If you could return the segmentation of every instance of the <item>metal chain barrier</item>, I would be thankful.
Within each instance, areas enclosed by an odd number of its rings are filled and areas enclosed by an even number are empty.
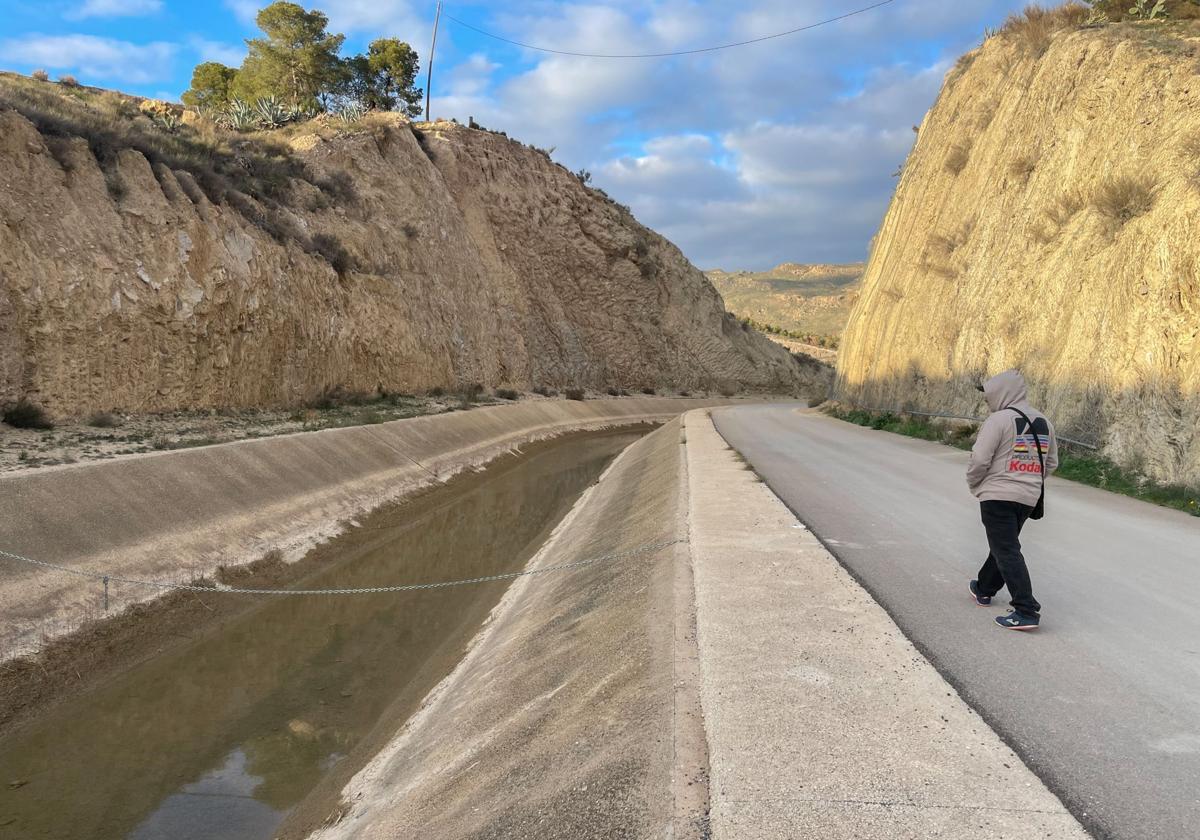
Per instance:
[[[578,561],[535,569],[458,580],[427,583],[355,588],[305,589],[253,589],[229,587],[218,584],[207,586],[195,584],[181,584],[135,579],[105,573],[85,571],[0,550],[0,556],[39,567],[104,582],[105,590],[105,608],[107,609],[108,583],[112,582],[170,590],[210,593],[227,593],[249,595],[346,595],[390,593],[434,589],[505,580],[579,568],[599,563],[646,554],[652,554],[676,544],[687,543],[686,539],[677,538],[648,544],[624,551]]]

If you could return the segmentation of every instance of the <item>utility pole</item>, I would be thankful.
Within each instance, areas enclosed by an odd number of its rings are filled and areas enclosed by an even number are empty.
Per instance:
[[[442,7],[442,0],[438,0],[436,9],[431,48],[427,68],[427,77],[425,118],[426,122],[430,122],[430,105],[432,81],[432,72],[439,24]]]

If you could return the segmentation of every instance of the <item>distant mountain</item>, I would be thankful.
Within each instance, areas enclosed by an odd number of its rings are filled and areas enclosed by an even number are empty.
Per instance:
[[[857,295],[866,264],[807,264],[788,262],[763,272],[711,270],[706,274],[724,299],[727,308],[740,318],[749,318],[759,324],[772,326],[793,333],[836,340],[840,338]]]

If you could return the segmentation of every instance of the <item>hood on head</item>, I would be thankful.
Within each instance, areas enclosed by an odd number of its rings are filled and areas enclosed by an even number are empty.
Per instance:
[[[1021,373],[1016,370],[1007,370],[989,379],[983,384],[982,389],[987,403],[991,411],[999,411],[1026,399],[1027,393],[1027,384]]]

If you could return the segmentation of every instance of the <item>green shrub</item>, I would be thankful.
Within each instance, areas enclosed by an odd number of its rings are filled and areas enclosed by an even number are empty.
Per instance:
[[[54,429],[54,423],[42,407],[23,398],[16,403],[7,407],[3,413],[3,422],[15,428],[45,430]]]
[[[1152,3],[1151,0],[1133,0],[1133,6],[1128,10],[1128,14],[1134,19],[1147,20],[1155,20],[1166,16],[1166,4],[1165,0],[1158,0]]]
[[[440,386],[436,386],[429,389],[427,393],[428,396],[434,398],[439,398],[445,395],[445,389]]]
[[[557,395],[558,392],[543,385],[539,385],[532,389],[532,393],[545,397],[551,397]]]
[[[582,388],[567,388],[564,393],[568,400],[582,401],[586,399],[585,392]]]
[[[513,389],[498,388],[494,392],[495,396],[500,399],[516,401],[520,399],[520,393]]]
[[[641,392],[646,395],[656,395],[656,389],[652,387],[644,387]]]

